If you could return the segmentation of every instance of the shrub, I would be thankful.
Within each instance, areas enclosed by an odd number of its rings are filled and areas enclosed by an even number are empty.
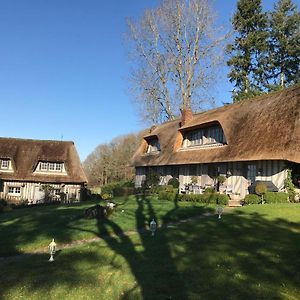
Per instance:
[[[102,199],[104,200],[108,200],[112,199],[112,195],[107,193],[105,193],[101,195]]]
[[[262,196],[267,192],[267,188],[265,184],[263,183],[257,183],[256,187],[255,188],[255,193],[260,196]]]
[[[171,189],[173,190],[167,189],[169,190],[163,190],[159,191],[158,195],[158,199],[160,200],[175,201],[176,198],[178,194],[178,190],[173,188]]]
[[[160,175],[157,173],[151,173],[146,176],[146,183],[145,183],[148,187],[157,186],[159,184],[160,180]]]
[[[203,203],[210,204],[216,204],[217,202],[218,194],[212,193],[206,193],[202,194],[179,194],[178,196],[178,200],[181,201],[187,201]]]
[[[267,192],[265,195],[265,199],[266,203],[287,203],[288,201],[288,194],[284,192]]]
[[[287,177],[284,182],[284,188],[285,186],[287,193],[288,191],[289,201],[291,202],[295,202],[295,195],[296,197],[295,188],[292,179],[291,171],[289,168],[287,171]]]
[[[218,194],[217,197],[217,204],[223,205],[227,205],[229,200],[229,196],[225,194]]]
[[[191,183],[196,184],[198,183],[198,177],[196,176],[191,176]]]
[[[261,203],[261,199],[258,195],[254,194],[250,194],[246,195],[246,196],[244,200],[245,204],[257,204]]]
[[[211,194],[215,193],[215,189],[212,187],[207,187],[204,192],[204,194]]]
[[[223,184],[226,180],[226,177],[222,175],[219,175],[217,178],[217,180],[219,184]]]
[[[135,191],[133,187],[130,187],[125,186],[121,187],[117,187],[113,188],[113,195],[116,196],[126,196],[134,194]]]
[[[175,188],[179,188],[179,182],[177,178],[174,177],[172,178],[168,181],[168,185],[171,185]]]

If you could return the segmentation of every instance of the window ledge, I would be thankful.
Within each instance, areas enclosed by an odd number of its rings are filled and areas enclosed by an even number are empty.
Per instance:
[[[153,152],[145,153],[144,152],[143,156],[147,156],[156,155],[160,154],[160,151],[151,151]]]
[[[198,145],[183,147],[180,148],[179,151],[183,151],[196,150],[203,149],[218,148],[222,147],[227,146],[227,144],[215,143],[214,144]]]

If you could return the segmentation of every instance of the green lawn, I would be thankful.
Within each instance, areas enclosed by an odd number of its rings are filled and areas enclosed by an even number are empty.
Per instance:
[[[69,243],[74,241],[93,238],[113,233],[113,228],[103,228],[102,223],[94,219],[84,219],[84,213],[85,209],[96,204],[94,203],[85,203],[63,206],[32,207],[14,210],[6,213],[0,214],[0,240],[6,243],[0,243],[0,256],[7,256],[39,249],[46,248],[53,237],[61,244]],[[189,217],[194,215],[198,215],[207,210],[211,210],[212,206],[205,206],[195,203],[187,203],[179,202],[175,204],[168,201],[160,201],[153,197],[145,199],[141,197],[130,196],[127,198],[117,198],[113,200],[118,204],[116,212],[109,219],[118,226],[120,231],[130,231],[146,227],[154,216],[158,221],[159,224]]]
[[[14,252],[40,245],[37,241],[48,243],[53,234],[59,234],[59,226],[63,232],[57,238],[58,242],[71,241],[79,237],[109,236],[110,238],[60,251],[57,255],[54,263],[47,263],[47,254],[38,254],[0,262],[0,298],[9,299],[182,299],[299,299],[300,291],[300,204],[254,205],[237,209],[228,209],[220,221],[214,215],[174,224],[159,230],[153,239],[148,232],[127,233],[135,228],[143,228],[152,217],[158,218],[160,223],[207,211],[213,211],[212,207],[195,206],[191,203],[180,203],[162,202],[154,199],[137,201],[132,198],[127,201],[119,199],[123,204],[113,217],[105,221],[85,220],[79,217],[86,205],[67,207],[46,207],[18,210],[0,216],[0,233],[2,253],[9,254],[5,249],[6,238],[27,246],[9,246]],[[48,229],[48,225],[54,226],[54,232]],[[33,221],[35,215],[39,220]],[[17,233],[16,238],[10,237]],[[123,233],[118,236],[113,233]]]

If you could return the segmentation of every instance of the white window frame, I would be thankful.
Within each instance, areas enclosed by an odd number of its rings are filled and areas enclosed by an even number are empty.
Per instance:
[[[8,189],[8,194],[11,195],[15,195],[20,196],[21,194],[21,187],[19,186],[9,186]]]
[[[1,164],[0,168],[3,169],[9,169],[9,160],[7,159],[3,159],[1,160]]]
[[[40,162],[39,170],[45,172],[63,172],[63,163],[59,162]]]

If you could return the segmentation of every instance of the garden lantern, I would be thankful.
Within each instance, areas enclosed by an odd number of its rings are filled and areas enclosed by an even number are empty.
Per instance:
[[[157,225],[154,219],[152,219],[152,221],[150,223],[150,230],[152,234],[153,237],[157,228]]]
[[[50,243],[48,247],[49,247],[50,256],[49,261],[52,262],[54,261],[54,257],[53,257],[56,251],[56,244],[54,240],[54,238],[53,238],[51,243]]]
[[[221,216],[224,210],[223,211],[223,207],[219,206],[216,208],[216,214],[218,215],[218,219],[221,219]]]

